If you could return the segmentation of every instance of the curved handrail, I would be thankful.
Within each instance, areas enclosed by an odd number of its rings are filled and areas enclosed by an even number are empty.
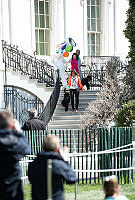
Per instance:
[[[51,87],[54,86],[54,79],[53,74],[54,76],[54,70],[53,66],[49,65],[46,61],[39,60],[35,57],[33,57],[27,54],[22,51],[18,50],[18,47],[12,46],[13,45],[9,45],[4,41],[2,41],[3,63],[4,61],[5,65],[5,69],[11,67],[9,68],[13,68],[13,71],[20,71],[21,73],[21,75],[29,75],[29,78],[32,79],[38,79],[36,80],[40,83],[45,83],[47,87]]]
[[[56,83],[52,93],[49,100],[48,101],[44,109],[43,110],[43,111],[39,117],[39,119],[43,120],[46,126],[50,120],[52,116],[58,101],[59,96],[60,92],[60,81],[59,74],[59,70],[57,70],[57,72]]]

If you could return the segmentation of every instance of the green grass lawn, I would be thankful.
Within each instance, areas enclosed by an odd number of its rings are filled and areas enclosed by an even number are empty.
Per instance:
[[[102,185],[94,184],[77,184],[77,200],[103,200],[104,198],[104,194],[102,189]],[[125,195],[130,199],[128,200],[135,200],[135,183],[133,184],[131,184],[121,185],[121,193]],[[74,200],[75,195],[74,190],[75,192],[75,185],[65,185],[65,199],[68,200]],[[24,188],[25,200],[31,200],[31,193],[30,195],[31,186],[29,185],[24,185]]]

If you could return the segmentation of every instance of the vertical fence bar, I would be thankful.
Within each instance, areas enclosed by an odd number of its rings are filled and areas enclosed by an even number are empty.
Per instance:
[[[63,146],[65,146],[65,134],[64,136],[65,130],[62,130],[63,142]]]
[[[72,130],[70,130],[70,153],[72,153]],[[70,164],[72,167],[72,158],[70,156]]]
[[[100,129],[98,127],[97,138],[98,142],[98,146],[97,150],[99,153],[100,149]],[[100,155],[98,155],[98,171],[100,169]],[[100,182],[100,173],[98,172],[98,185]]]
[[[89,130],[89,134],[90,148],[90,152],[92,152],[92,141],[90,127]],[[90,157],[90,170],[92,170],[92,154]],[[92,176],[92,172],[90,172],[90,183],[91,185]]]
[[[129,169],[130,165],[130,161],[131,157],[130,155],[131,151],[128,150],[127,154],[128,153],[127,157],[128,156],[127,166]],[[127,137],[128,143],[129,145],[130,143],[130,133],[128,128],[126,128],[126,132],[128,139]],[[130,170],[127,170],[127,182],[129,185],[129,176]]]
[[[116,133],[116,129],[115,128],[113,129],[114,133],[113,131],[114,137],[114,142],[113,147],[114,149],[117,145],[117,140],[116,135],[117,137]],[[116,153],[114,153],[114,169],[116,169]],[[116,172],[113,173],[116,175]]]
[[[68,135],[68,130],[66,130],[66,144],[68,148],[68,141],[69,143],[68,138],[69,140]]]
[[[94,129],[94,152],[96,152],[96,129]],[[94,170],[96,170],[96,160],[97,154],[95,157],[95,153],[94,156]],[[96,173],[94,171],[94,182],[96,185]]]
[[[78,130],[78,154],[80,151],[80,130]],[[79,155],[78,157],[78,171],[79,169]],[[78,184],[79,182],[79,171],[78,173]]]
[[[126,168],[126,152],[123,152],[123,167]],[[126,137],[125,130],[121,131],[123,132],[123,135],[124,145],[126,145]],[[126,184],[126,171],[123,171],[124,179],[124,184]]]
[[[119,144],[119,129],[117,127],[116,131],[117,129],[117,147],[121,146]],[[119,169],[119,153],[120,152],[116,153],[117,157],[117,169]],[[118,171],[117,170],[118,183],[120,182],[120,175],[119,177],[120,172]]]
[[[113,145],[112,147],[113,142],[112,129],[111,127],[110,132],[110,149],[114,148],[113,147]],[[110,156],[111,164],[111,170],[113,167],[113,154],[111,152]],[[112,176],[112,171],[111,174]]]
[[[84,130],[82,130],[82,154],[83,152],[84,140]],[[84,173],[82,172],[82,184],[84,184]],[[84,160],[82,155],[82,157],[82,169],[83,171],[83,162]]]
[[[132,143],[132,128],[129,128],[130,139],[130,143]],[[131,170],[131,183],[133,183],[134,178],[133,174],[133,170]],[[130,163],[132,167],[133,161],[133,151],[131,151],[131,163]],[[133,145],[130,147],[133,148]]]
[[[123,141],[122,136],[122,129],[120,129],[120,146],[123,146],[123,142],[122,144]],[[120,155],[120,168],[122,168],[122,159],[123,155],[121,151],[119,155]],[[120,171],[121,185],[122,183],[122,171]]]
[[[86,147],[86,151],[88,154],[88,133],[86,129],[85,128],[85,133]],[[88,170],[88,156],[86,156],[86,170]],[[88,173],[86,171],[86,183],[87,185],[88,177]]]

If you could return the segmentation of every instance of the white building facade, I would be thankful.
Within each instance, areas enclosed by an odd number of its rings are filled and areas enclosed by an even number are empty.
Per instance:
[[[81,50],[81,57],[86,56],[115,56],[126,57],[128,52],[128,42],[123,33],[124,28],[125,30],[126,13],[128,6],[128,0],[59,0],[0,0],[0,40],[5,40],[10,44],[17,45],[19,49],[31,55],[36,51],[36,54],[39,59],[45,59],[49,61],[51,60],[51,56],[55,55],[56,49],[56,45],[63,41],[67,37],[72,37],[75,41],[77,45],[76,48]],[[2,60],[2,52],[0,47],[0,78],[1,76],[0,85],[0,92],[2,95],[2,89],[4,84],[4,80],[3,76],[4,72],[4,68]]]

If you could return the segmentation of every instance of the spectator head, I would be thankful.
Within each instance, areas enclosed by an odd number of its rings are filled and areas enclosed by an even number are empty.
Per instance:
[[[105,180],[103,188],[104,187],[105,198],[114,196],[118,194],[120,192],[118,191],[120,187],[119,187],[117,179],[118,178],[114,175],[110,176],[105,177]]]
[[[75,69],[71,71],[71,76],[75,77],[77,74],[76,70]]]
[[[12,127],[13,123],[13,114],[6,110],[2,111],[0,111],[0,129],[8,129]]]
[[[80,54],[80,50],[78,48],[76,51],[77,56],[81,55]]]
[[[42,147],[43,151],[49,152],[50,151],[58,152],[59,150],[60,145],[59,142],[59,138],[57,136],[53,135],[48,135],[48,136],[44,138],[44,141]]]
[[[28,113],[30,118],[37,117],[37,110],[34,108],[32,108],[28,110]]]

